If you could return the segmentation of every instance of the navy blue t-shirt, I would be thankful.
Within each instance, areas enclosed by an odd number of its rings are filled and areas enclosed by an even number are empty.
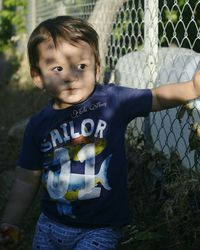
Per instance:
[[[128,123],[136,117],[147,116],[151,110],[152,104],[152,94],[150,89],[135,89],[118,86],[114,84],[104,85],[97,84],[94,91],[84,102],[68,108],[60,110],[54,110],[50,104],[37,114],[31,118],[26,129],[20,155],[19,164],[22,168],[33,170],[43,169],[43,183],[45,188],[45,192],[42,201],[42,212],[55,221],[68,225],[81,226],[122,226],[128,223],[127,179],[127,168],[124,143],[125,133]]]

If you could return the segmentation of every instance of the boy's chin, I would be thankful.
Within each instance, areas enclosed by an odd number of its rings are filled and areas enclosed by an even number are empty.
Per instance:
[[[56,109],[63,109],[68,108],[74,105],[73,104],[57,101],[55,101],[53,104],[53,108]]]
[[[56,99],[58,100],[55,100],[53,107],[54,105],[54,108],[61,109],[67,108],[73,106],[74,106],[82,102],[88,98],[71,98],[67,100],[58,99],[60,100]]]

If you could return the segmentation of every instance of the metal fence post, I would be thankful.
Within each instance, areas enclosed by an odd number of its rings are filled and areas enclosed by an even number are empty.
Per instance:
[[[158,52],[158,11],[159,7],[158,4],[158,0],[145,0],[145,17],[144,21],[145,33],[144,46],[145,52],[147,55],[147,66],[146,71],[148,75],[150,80],[148,88],[149,87],[153,87],[153,83],[155,82],[157,75]]]
[[[36,0],[28,0],[28,6],[27,21],[27,29],[29,35],[35,27],[36,25]]]
[[[55,4],[57,4],[57,15],[66,15],[66,5],[63,1],[59,1]]]

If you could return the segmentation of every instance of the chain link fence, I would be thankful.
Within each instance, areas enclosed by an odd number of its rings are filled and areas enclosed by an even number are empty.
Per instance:
[[[167,82],[174,82],[190,80],[199,67],[200,57],[200,1],[192,0],[131,0],[127,1],[123,0],[65,0],[61,1],[49,0],[29,0],[28,33],[30,33],[35,26],[44,19],[63,14],[77,16],[89,20],[100,35],[100,48],[102,63],[102,79],[104,83],[115,82],[125,86],[129,86],[139,88],[143,88],[157,86]],[[178,153],[183,165],[190,169],[199,168],[199,154],[198,121],[199,123],[198,101],[190,105],[195,108],[193,110],[188,104],[188,111],[184,113],[180,108],[176,108],[161,112],[153,113],[146,119],[140,118],[133,121],[131,125],[132,129],[132,137],[138,137],[142,132],[153,147],[169,155],[172,151]]]

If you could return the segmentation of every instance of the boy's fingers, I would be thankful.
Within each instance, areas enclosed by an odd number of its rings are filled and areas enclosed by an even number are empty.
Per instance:
[[[6,245],[9,241],[9,237],[5,236],[5,237],[0,236],[0,245]]]
[[[9,237],[6,235],[5,235],[4,231],[8,229],[4,227],[0,227],[0,244],[3,243],[4,244],[7,240],[8,242]]]
[[[23,238],[23,234],[21,229],[20,231],[20,228],[14,225],[6,224],[8,223],[3,223],[0,227],[0,244],[4,245],[9,249],[13,249],[17,247],[21,242]]]

